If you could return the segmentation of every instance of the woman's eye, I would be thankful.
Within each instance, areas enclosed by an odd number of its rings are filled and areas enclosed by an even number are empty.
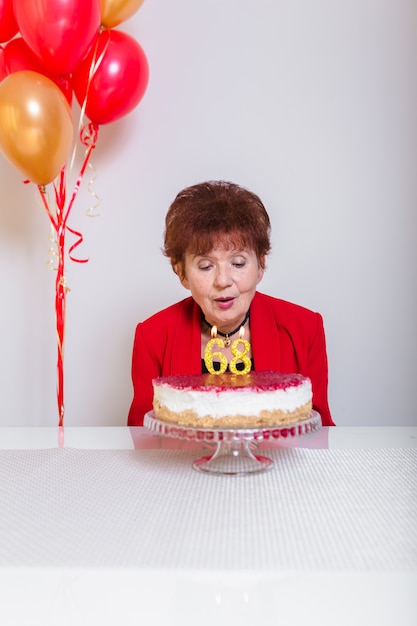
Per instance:
[[[234,266],[238,268],[240,268],[244,267],[245,263],[244,261],[236,261],[235,263],[234,261]]]

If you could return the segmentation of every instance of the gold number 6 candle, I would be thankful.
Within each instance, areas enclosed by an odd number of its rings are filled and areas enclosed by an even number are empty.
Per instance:
[[[212,339],[209,340],[205,348],[204,353],[204,361],[207,369],[209,373],[214,374],[220,374],[225,372],[228,364],[226,356],[222,353],[218,351],[212,351],[213,346],[216,345],[220,348],[224,348],[225,346],[223,339],[217,337],[217,327],[213,324],[211,331]],[[215,370],[213,366],[213,359],[214,355],[218,357],[220,362],[220,370]]]

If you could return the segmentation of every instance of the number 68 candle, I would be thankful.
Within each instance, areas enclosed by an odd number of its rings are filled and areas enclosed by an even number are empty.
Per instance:
[[[225,343],[222,338],[217,337],[217,328],[214,324],[211,329],[211,337],[206,346],[204,352],[204,362],[209,373],[214,374],[221,374],[226,371],[228,364],[226,356],[221,351],[211,351],[216,344],[221,349],[225,347]],[[234,340],[231,346],[233,357],[230,362],[229,367],[231,372],[238,375],[242,375],[248,373],[251,369],[251,361],[248,355],[251,348],[250,343],[244,339],[245,328],[241,326],[238,339]],[[215,370],[213,366],[213,357],[218,357],[220,364],[220,370]],[[236,366],[240,360],[245,364],[243,370],[238,370]],[[239,346],[244,346],[241,350]]]

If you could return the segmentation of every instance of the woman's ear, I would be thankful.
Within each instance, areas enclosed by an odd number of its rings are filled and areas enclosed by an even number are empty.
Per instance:
[[[258,285],[261,281],[264,275],[264,268],[260,267],[259,266],[258,273],[258,278],[257,283]]]
[[[264,275],[265,271],[265,264],[266,260],[265,256],[262,256],[260,259],[258,266],[258,276],[257,285],[261,281]]]
[[[188,280],[185,276],[182,278],[180,278],[180,283],[181,281],[182,286],[188,290],[190,289],[188,281]]]
[[[174,266],[174,271],[177,275],[181,283],[184,288],[189,289],[189,286],[188,281],[185,274],[185,269],[182,263],[180,262]]]

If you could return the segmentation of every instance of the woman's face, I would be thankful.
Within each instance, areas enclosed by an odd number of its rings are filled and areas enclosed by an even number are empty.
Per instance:
[[[184,277],[181,281],[184,287],[190,290],[193,298],[202,310],[208,323],[216,325],[221,332],[229,332],[242,322],[254,296],[258,284],[263,277],[264,271],[260,266],[255,252],[251,250],[245,250],[227,249],[223,247],[216,247],[205,256],[197,256],[188,253],[185,257],[184,272]]]

